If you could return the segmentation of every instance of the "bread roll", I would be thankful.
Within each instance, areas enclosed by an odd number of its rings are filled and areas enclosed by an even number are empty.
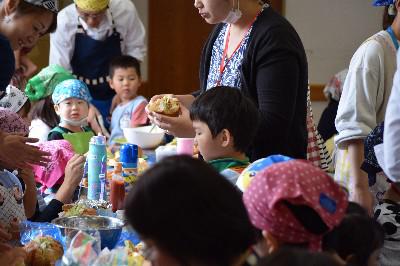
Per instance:
[[[38,236],[24,247],[28,255],[24,263],[29,266],[48,266],[55,265],[55,262],[60,259],[63,255],[63,248],[61,244],[57,241],[51,237],[47,236]]]
[[[64,210],[64,217],[77,216],[93,216],[97,214],[96,209],[88,207],[83,204],[64,204],[62,207],[63,212]]]
[[[179,116],[180,104],[178,99],[173,97],[170,95],[166,95],[149,103],[147,108],[151,111],[162,114],[170,116]]]

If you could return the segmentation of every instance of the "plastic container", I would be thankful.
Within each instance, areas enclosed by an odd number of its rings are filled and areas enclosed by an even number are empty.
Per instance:
[[[106,174],[106,164],[107,158],[106,145],[106,141],[104,136],[95,136],[90,139],[89,145],[89,150],[87,158],[88,162],[88,193],[87,198],[90,200],[99,200],[100,196],[101,188],[101,184],[99,176],[101,174]]]
[[[110,199],[112,206],[112,211],[115,212],[118,210],[122,210],[124,206],[125,194],[125,185],[124,178],[118,174],[114,174],[112,178],[111,185]]]
[[[170,156],[176,155],[177,153],[177,151],[176,146],[159,146],[155,151],[155,156],[156,162],[158,162],[162,160],[164,158]]]
[[[122,169],[127,168],[137,168],[138,158],[138,146],[134,144],[123,144],[120,149],[120,161],[122,164]]]
[[[186,155],[193,156],[194,146],[194,138],[177,138],[177,154],[180,155]]]

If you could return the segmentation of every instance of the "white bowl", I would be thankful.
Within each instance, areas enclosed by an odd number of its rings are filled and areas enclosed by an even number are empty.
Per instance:
[[[128,143],[135,144],[142,148],[143,149],[149,149],[157,147],[162,141],[163,140],[164,132],[163,130],[157,127],[156,127],[152,130],[150,129],[154,126],[151,125],[149,126],[140,127],[132,128],[123,128],[124,135],[127,140]]]

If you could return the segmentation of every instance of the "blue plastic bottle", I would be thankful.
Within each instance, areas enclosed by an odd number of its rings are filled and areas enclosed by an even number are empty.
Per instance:
[[[99,200],[100,196],[101,188],[101,182],[99,176],[101,174],[105,174],[106,168],[107,157],[106,146],[106,140],[104,136],[95,136],[90,139],[89,145],[89,151],[87,156],[88,166],[88,193],[87,198],[91,200]]]
[[[120,153],[120,161],[122,164],[122,175],[124,178],[127,190],[128,192],[129,188],[129,185],[135,182],[136,182],[137,178],[138,156],[138,146],[134,144],[125,144],[121,146]]]

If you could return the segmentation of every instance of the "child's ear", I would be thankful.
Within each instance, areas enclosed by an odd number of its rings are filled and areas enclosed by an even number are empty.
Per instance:
[[[113,79],[110,77],[109,81],[108,81],[110,88],[114,90]]]
[[[221,142],[221,146],[225,148],[229,146],[232,143],[233,139],[232,135],[231,134],[228,129],[223,129],[220,133]]]
[[[267,249],[267,253],[270,254],[271,254],[275,251],[279,249],[280,245],[279,246],[279,241],[271,234],[265,230],[264,231],[263,229],[262,234],[266,242]]]
[[[5,2],[5,15],[9,15],[16,11],[17,8],[19,4],[20,0],[10,0],[6,1],[2,1]]]
[[[54,105],[54,109],[57,115],[59,115],[59,105]]]

